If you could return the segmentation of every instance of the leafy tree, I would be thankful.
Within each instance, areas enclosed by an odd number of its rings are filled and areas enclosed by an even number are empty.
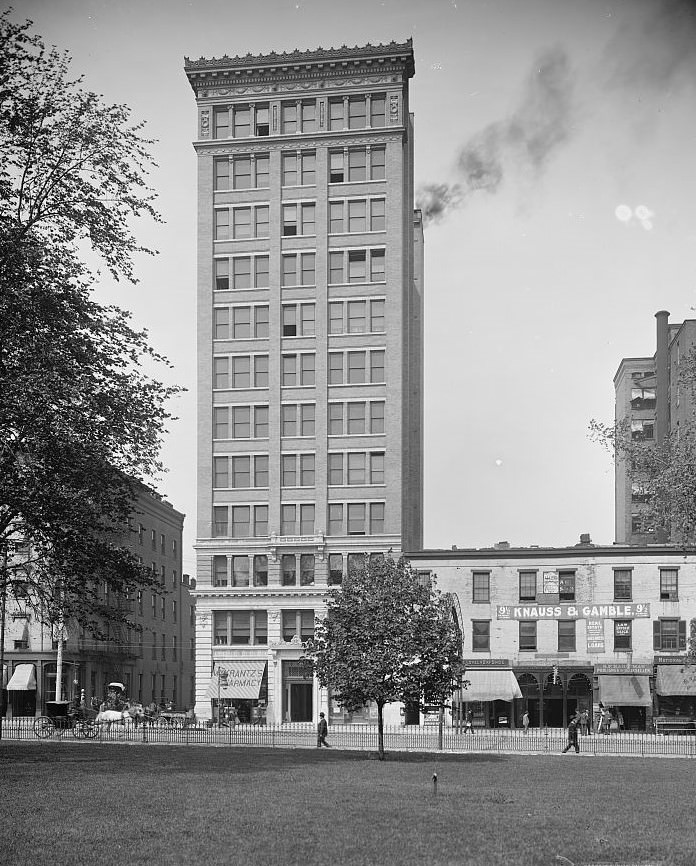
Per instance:
[[[43,622],[74,618],[99,635],[104,619],[124,619],[124,615],[104,604],[104,585],[118,595],[156,582],[124,545],[136,496],[161,469],[158,454],[168,419],[167,400],[180,389],[167,387],[144,372],[144,365],[167,362],[147,345],[147,333],[133,329],[126,311],[96,303],[91,294],[95,278],[83,260],[86,243],[104,260],[112,275],[134,281],[133,257],[140,249],[130,228],[130,219],[144,215],[158,220],[144,176],[150,163],[140,126],[129,126],[126,106],[108,106],[69,77],[70,59],[30,33],[31,23],[13,24],[6,13],[0,17],[0,201],[0,479],[0,589],[25,598]]]
[[[434,586],[424,585],[405,560],[396,561],[389,557],[378,561],[370,560],[363,569],[351,572],[340,587],[330,592],[326,617],[317,622],[313,639],[306,644],[305,656],[312,664],[321,685],[331,688],[332,696],[339,704],[350,711],[362,708],[372,701],[378,708],[378,749],[380,761],[384,759],[383,708],[388,702],[401,701],[442,706],[459,684],[462,668],[460,631],[451,616],[451,604]]]
[[[682,405],[687,410],[678,427],[660,443],[651,439],[645,439],[631,430],[630,422],[624,421],[611,426],[593,420],[590,425],[590,437],[608,449],[616,462],[622,461],[626,466],[629,478],[637,485],[642,499],[641,513],[642,531],[654,533],[654,539],[688,545],[696,544],[696,350],[691,349],[680,362],[678,384]]]

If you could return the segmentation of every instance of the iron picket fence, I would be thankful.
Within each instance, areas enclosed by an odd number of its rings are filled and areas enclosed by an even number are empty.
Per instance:
[[[117,724],[97,726],[94,738],[85,737],[82,731],[57,728],[47,736],[43,730],[45,740],[79,740],[95,743],[127,743],[262,747],[279,748],[316,748],[316,728],[310,724],[297,723],[270,725],[251,725],[219,726],[209,723],[200,722],[194,725],[180,726],[153,726],[146,724]],[[526,734],[521,730],[493,729],[475,729],[469,732],[445,726],[441,733],[436,726],[387,726],[383,729],[385,750],[426,752],[516,754],[560,754],[567,744],[565,730],[556,728],[530,729]],[[696,737],[695,733],[679,732],[659,734],[631,731],[606,735],[594,733],[579,737],[580,752],[593,755],[646,757],[655,756],[696,757]],[[376,725],[338,725],[329,727],[328,742],[333,747],[352,750],[377,751],[378,733]],[[3,719],[2,739],[39,741],[34,717]]]

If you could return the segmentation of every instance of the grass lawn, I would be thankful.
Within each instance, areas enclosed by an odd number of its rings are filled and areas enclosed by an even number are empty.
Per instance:
[[[391,754],[382,764],[369,754],[346,751],[122,745],[60,742],[38,743],[0,742],[0,862],[5,866],[32,864],[106,866],[112,864],[253,864],[259,866],[306,864],[389,864],[431,866],[442,864],[536,864],[651,863],[690,866],[696,861],[696,829],[692,801],[696,763],[686,759],[595,758],[571,755],[524,756]],[[432,772],[438,773],[438,794],[433,793]]]

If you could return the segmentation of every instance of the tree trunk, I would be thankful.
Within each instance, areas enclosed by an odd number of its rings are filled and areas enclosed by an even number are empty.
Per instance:
[[[383,729],[383,703],[379,702],[377,703],[378,715],[378,757],[381,762],[385,759]]]

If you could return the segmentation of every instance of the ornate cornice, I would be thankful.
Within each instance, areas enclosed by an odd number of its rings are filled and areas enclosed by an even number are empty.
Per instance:
[[[323,49],[319,48],[303,51],[297,49],[292,52],[271,52],[267,54],[214,58],[184,59],[184,69],[194,90],[199,89],[201,83],[216,75],[244,76],[248,82],[250,76],[257,76],[261,79],[270,77],[289,78],[295,75],[306,78],[313,66],[319,76],[329,71],[336,74],[349,73],[357,67],[369,70],[374,63],[383,68],[387,65],[409,77],[415,73],[412,38],[403,43],[393,42],[385,44]]]
[[[193,143],[194,149],[215,155],[238,153],[268,153],[272,151],[286,151],[312,149],[319,147],[341,148],[359,144],[372,145],[385,144],[389,139],[404,134],[403,125],[362,130],[349,130],[342,137],[335,130],[324,134],[315,132],[311,137],[298,137],[291,139],[285,137],[249,137],[241,139],[225,139],[199,140]]]

